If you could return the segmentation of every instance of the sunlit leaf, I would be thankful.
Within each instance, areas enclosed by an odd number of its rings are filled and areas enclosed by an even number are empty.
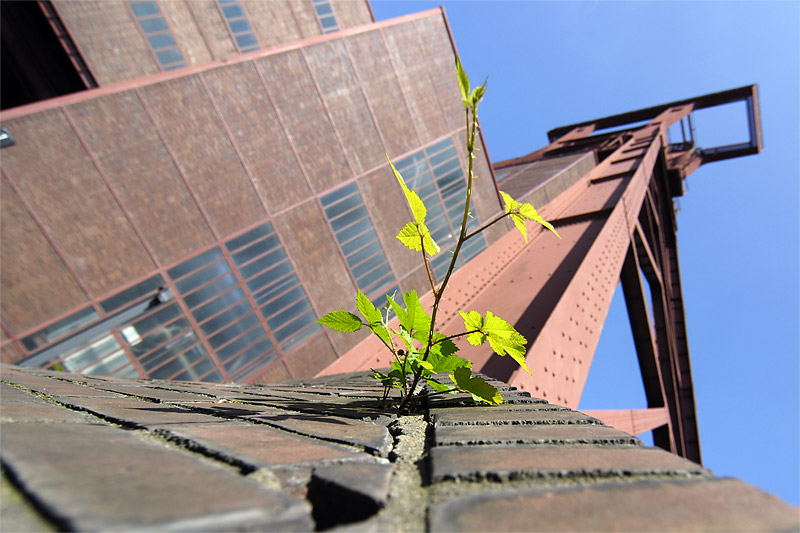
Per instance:
[[[403,190],[412,212],[415,222],[422,224],[426,221],[427,210],[424,204],[416,192],[410,190],[407,186],[402,176],[392,163],[387,153],[387,159],[389,159],[389,163]]]
[[[461,92],[462,97],[462,101],[467,108],[471,107],[471,103],[470,84],[467,74],[464,70],[459,58],[456,56],[456,65],[457,75]]]
[[[406,246],[414,251],[418,251],[422,250],[424,245],[425,252],[430,256],[436,255],[440,250],[439,246],[434,242],[428,229],[424,224],[412,222],[408,222],[403,228],[396,237],[399,240]]]
[[[354,332],[359,330],[363,325],[363,324],[359,317],[347,311],[340,310],[327,313],[327,314],[315,322],[340,332]]]
[[[496,388],[485,381],[485,379],[479,376],[472,376],[472,372],[470,368],[464,367],[459,367],[451,374],[451,378],[459,389],[466,392],[469,392],[476,401],[483,401],[488,403],[501,404],[503,400],[499,392]]]

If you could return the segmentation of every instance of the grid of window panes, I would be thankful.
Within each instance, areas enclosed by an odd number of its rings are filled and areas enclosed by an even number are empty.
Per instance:
[[[316,315],[287,255],[283,249],[271,223],[266,223],[228,241],[225,245],[259,311],[264,318],[281,350],[287,351],[320,331],[320,326],[315,323]]]
[[[324,33],[331,33],[339,30],[338,25],[331,6],[328,0],[313,0],[314,7]]]
[[[215,247],[168,270],[168,274],[173,280],[178,293],[189,309],[200,330],[226,371],[234,381],[240,381],[265,367],[278,357],[245,293],[219,247]]]
[[[431,260],[431,267],[438,281],[442,281],[452,257],[449,252],[454,248],[458,236],[463,215],[467,181],[459,161],[452,139],[448,138],[396,162],[395,166],[401,173],[410,189],[415,190],[427,207],[426,223],[435,242],[440,246],[442,251]],[[485,238],[479,234],[466,241],[462,246],[456,268],[461,266],[486,248]],[[467,224],[468,232],[481,227],[477,214],[473,213]]]
[[[186,66],[184,58],[156,2],[151,0],[128,0],[129,5],[159,64],[164,71],[172,70]]]
[[[387,293],[392,293],[396,288],[396,281],[356,184],[353,183],[342,187],[320,198],[322,206],[358,288],[371,299],[383,305],[385,301],[383,297]]]
[[[245,12],[239,0],[218,0],[219,6],[226,21],[240,53],[250,52],[259,49],[259,45]]]

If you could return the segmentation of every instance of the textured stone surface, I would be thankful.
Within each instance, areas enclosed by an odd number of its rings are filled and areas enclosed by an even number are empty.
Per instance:
[[[641,481],[633,483],[602,484],[574,488],[477,494],[457,499],[433,508],[430,514],[430,531],[709,531],[796,531],[800,522],[797,511],[776,498],[739,481],[728,479]]]
[[[607,426],[586,424],[501,424],[503,425],[451,426],[437,426],[435,430],[435,441],[437,446],[472,444],[547,444],[560,443],[583,444],[626,444],[635,445],[641,442],[636,438]]]
[[[497,384],[507,402],[499,406],[476,405],[466,394],[438,400],[422,414],[400,417],[377,406],[383,389],[361,372],[277,385],[245,386],[101,378],[0,365],[0,456],[3,466],[2,489],[3,530],[168,530],[214,531],[243,530],[446,531],[524,530],[797,530],[798,510],[742,482],[718,479],[701,466],[660,449],[644,447],[640,441],[587,416]]]
[[[182,524],[191,524],[199,529],[227,528],[246,523],[273,530],[310,530],[312,526],[308,505],[279,491],[263,488],[227,469],[206,463],[130,432],[110,426],[82,424],[14,424],[13,429],[5,426],[1,436],[3,461],[27,490],[34,493],[62,527],[81,530],[126,530],[147,527],[155,528],[170,527],[174,522],[181,529],[187,529]]]
[[[518,445],[514,446],[437,447],[431,450],[432,476],[434,481],[449,479],[507,479],[517,477],[551,478],[582,477],[622,477],[638,475],[674,475],[681,476],[710,474],[707,470],[690,461],[654,448],[603,446],[527,446]]]

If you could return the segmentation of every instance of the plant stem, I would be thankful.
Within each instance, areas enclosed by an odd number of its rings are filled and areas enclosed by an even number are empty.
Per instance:
[[[469,211],[474,173],[474,144],[477,128],[477,102],[470,107],[466,109],[465,118],[466,118],[468,162],[468,174],[466,198],[460,233],[453,254],[450,264],[439,291],[434,290],[434,302],[431,315],[431,320],[428,340],[422,361],[427,361],[432,343],[432,339],[435,328],[436,318],[440,302],[446,286],[454,269],[462,245],[465,240],[467,224],[469,217]],[[414,373],[414,378],[408,394],[398,407],[400,411],[405,407],[415,391],[422,374],[422,368]],[[472,111],[472,123],[470,132],[470,111]]]
[[[477,234],[480,233],[489,227],[493,225],[514,212],[514,211],[508,213],[504,213],[496,217],[491,221],[478,229],[468,234],[464,239],[465,241]]]

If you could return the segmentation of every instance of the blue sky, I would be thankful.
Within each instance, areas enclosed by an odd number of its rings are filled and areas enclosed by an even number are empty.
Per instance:
[[[708,164],[690,176],[677,219],[682,282],[703,462],[717,475],[741,478],[798,506],[800,428],[798,314],[799,209],[800,93],[800,2],[656,2],[471,2],[443,2],[459,53],[470,77],[478,81],[489,75],[488,92],[481,109],[481,121],[492,161],[523,155],[547,144],[546,132],[554,127],[758,82],[765,150],[759,155]],[[591,370],[580,408],[637,408],[646,406],[623,298],[618,288]],[[702,147],[742,139],[746,117],[735,109],[696,115],[696,139]],[[442,2],[371,0],[377,20],[437,7]]]

